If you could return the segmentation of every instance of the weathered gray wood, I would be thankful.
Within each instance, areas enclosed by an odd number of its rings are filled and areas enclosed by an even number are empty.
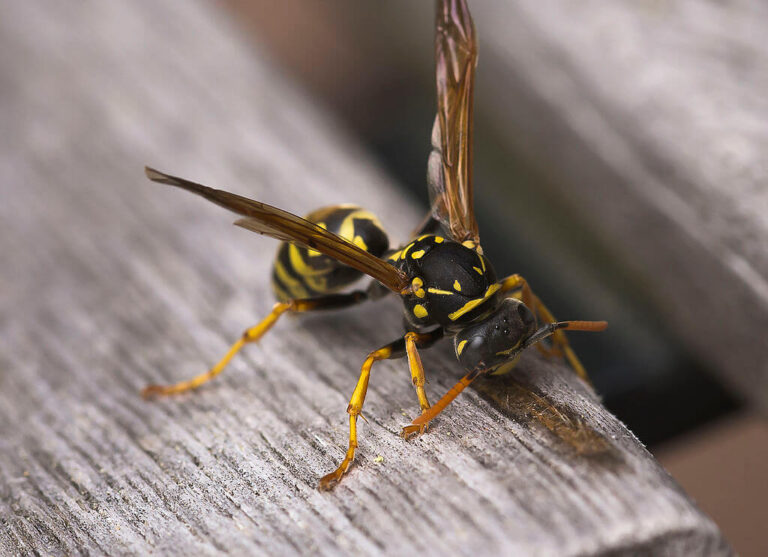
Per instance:
[[[763,2],[616,2],[551,0],[514,2],[494,1],[479,4],[474,15],[485,40],[479,97],[502,138],[550,178],[548,182],[570,210],[582,216],[647,295],[671,329],[739,394],[764,409],[768,408],[768,250],[768,105],[768,42],[764,31],[768,10]]]
[[[488,382],[457,400],[428,436],[407,444],[396,433],[419,409],[403,362],[381,363],[373,373],[358,461],[341,486],[331,494],[315,491],[317,478],[338,463],[346,441],[346,403],[364,353],[400,334],[398,307],[385,301],[343,313],[286,320],[258,346],[250,347],[221,378],[196,394],[149,403],[137,395],[146,383],[190,377],[219,356],[236,335],[270,308],[267,280],[274,244],[228,225],[231,217],[193,197],[146,182],[140,168],[148,163],[302,212],[322,204],[352,200],[376,210],[390,229],[408,231],[418,216],[355,146],[256,54],[245,48],[229,23],[207,4],[190,2],[168,6],[145,2],[13,3],[0,18],[0,274],[0,548],[7,553],[261,553],[591,554],[608,553],[727,554],[730,550],[714,524],[704,516],[636,440],[567,369],[530,355],[516,377],[541,398],[526,397],[509,381]],[[425,353],[432,396],[446,390],[459,374],[448,349]]]

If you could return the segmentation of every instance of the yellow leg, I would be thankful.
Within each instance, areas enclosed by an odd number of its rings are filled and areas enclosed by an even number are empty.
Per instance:
[[[317,487],[321,490],[330,490],[339,482],[348,469],[354,459],[357,446],[356,419],[361,413],[367,391],[371,368],[374,362],[392,357],[393,348],[403,341],[399,340],[370,353],[362,365],[360,375],[347,409],[350,421],[349,446],[344,458],[335,471],[321,478]]]
[[[550,311],[533,292],[525,279],[517,273],[506,278],[502,282],[502,292],[520,290],[520,299],[524,304],[537,313],[544,323],[553,323],[557,321]],[[571,347],[563,330],[556,330],[552,336],[552,345],[549,349],[540,343],[536,345],[542,353],[548,356],[565,357],[576,374],[587,383],[591,383],[583,366]]]
[[[422,414],[426,413],[430,408],[424,387],[425,383],[425,376],[422,362],[417,349],[417,342],[427,335],[420,335],[414,332],[410,332],[405,335],[406,349],[413,384],[416,390]],[[402,428],[401,432],[401,436],[406,439],[413,434],[423,434],[426,430],[428,424],[418,426],[409,425]]]
[[[423,412],[418,418],[414,419],[412,424],[406,428],[417,428],[425,426],[439,414],[473,381],[481,374],[477,370],[467,374],[444,395],[438,401],[438,402],[427,411]]]
[[[221,360],[208,371],[191,379],[167,386],[159,385],[149,385],[142,390],[142,396],[147,397],[154,395],[169,395],[182,393],[197,388],[221,373],[231,360],[241,349],[245,344],[259,340],[276,322],[285,311],[292,310],[293,302],[276,303],[269,315],[257,325],[246,330],[240,338],[230,348]]]
[[[169,395],[182,393],[196,388],[207,382],[221,373],[231,360],[246,344],[258,341],[264,334],[272,328],[282,314],[287,311],[294,312],[304,312],[318,310],[341,308],[359,303],[367,299],[367,294],[363,291],[354,291],[349,293],[331,295],[313,298],[299,299],[276,303],[268,316],[255,326],[246,330],[241,337],[230,348],[221,360],[208,371],[189,380],[170,385],[150,385],[142,390],[142,396],[147,397],[154,395]]]

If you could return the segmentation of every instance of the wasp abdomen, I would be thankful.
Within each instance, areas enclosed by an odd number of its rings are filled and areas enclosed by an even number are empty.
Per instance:
[[[273,267],[272,278],[272,288],[278,300],[283,301],[290,299],[312,297],[336,292],[351,284],[361,277],[362,273],[314,250],[283,242],[279,246]],[[338,205],[321,208],[308,214],[305,218],[327,230],[340,236],[379,258],[388,250],[388,238],[378,218],[372,213],[354,205]]]

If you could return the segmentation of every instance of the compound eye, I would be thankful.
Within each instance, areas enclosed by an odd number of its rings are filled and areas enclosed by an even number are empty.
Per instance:
[[[522,322],[526,326],[530,326],[535,324],[535,318],[532,312],[522,303],[518,305],[517,310]]]

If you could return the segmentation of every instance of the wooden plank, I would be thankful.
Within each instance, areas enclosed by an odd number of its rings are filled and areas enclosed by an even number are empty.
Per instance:
[[[14,3],[0,21],[0,119],[0,434],[0,547],[6,553],[304,553],[599,554],[607,552],[729,554],[721,534],[627,430],[601,406],[596,395],[559,364],[528,355],[515,378],[538,393],[539,398],[524,397],[514,381],[490,381],[461,397],[428,435],[407,444],[396,433],[419,409],[403,362],[381,363],[372,378],[358,461],[349,476],[333,494],[316,491],[317,478],[334,467],[346,442],[346,402],[364,353],[400,334],[399,309],[386,301],[332,315],[286,320],[257,347],[250,347],[221,378],[196,394],[149,403],[137,395],[146,383],[187,378],[220,355],[232,339],[271,307],[267,276],[274,244],[228,225],[230,216],[187,195],[146,182],[140,170],[145,162],[297,211],[351,199],[375,210],[392,230],[408,231],[419,216],[348,137],[241,40],[236,30],[208,3],[172,5],[142,2]],[[459,373],[447,346],[425,354],[432,396],[447,390]]]

